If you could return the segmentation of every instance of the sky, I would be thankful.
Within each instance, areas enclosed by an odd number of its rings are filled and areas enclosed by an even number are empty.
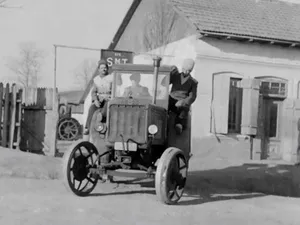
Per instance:
[[[44,87],[53,87],[54,67],[54,44],[92,48],[103,49],[107,48],[123,19],[133,0],[8,0],[8,4],[12,6],[23,6],[19,9],[6,9],[0,8],[0,82],[14,82],[16,78],[15,74],[7,68],[7,64],[10,59],[18,56],[19,44],[25,42],[33,42],[46,53],[42,68],[39,86]],[[79,89],[78,82],[75,78],[74,73],[83,60],[88,59],[97,61],[101,54],[97,51],[77,50],[62,48],[57,48],[57,86],[60,91]]]

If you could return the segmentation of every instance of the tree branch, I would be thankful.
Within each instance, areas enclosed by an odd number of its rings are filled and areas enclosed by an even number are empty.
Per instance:
[[[89,82],[92,77],[96,67],[97,67],[97,60],[91,59],[86,59],[81,62],[81,64],[75,69],[74,74],[75,78],[77,82],[81,87],[84,91],[87,86],[88,86]]]
[[[23,6],[11,6],[6,4],[7,0],[0,0],[0,8],[23,8]]]
[[[34,86],[32,87],[37,87],[39,78],[40,78],[40,72],[42,68],[42,62],[44,58],[44,51],[41,51],[43,50],[37,48],[34,43],[28,42],[26,43],[22,43],[20,46],[19,57],[15,58],[12,58],[7,65],[8,68],[17,75],[19,83],[23,85],[25,87]]]

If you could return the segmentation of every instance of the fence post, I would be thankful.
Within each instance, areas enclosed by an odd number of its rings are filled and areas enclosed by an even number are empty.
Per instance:
[[[16,140],[15,145],[16,149],[20,150],[20,146],[21,136],[21,130],[22,114],[22,98],[23,90],[21,89],[19,89],[17,93],[16,104],[17,102],[17,117],[16,126],[17,130],[16,135]]]
[[[4,103],[4,110],[3,127],[3,132],[2,143],[2,147],[7,147],[8,137],[8,133],[9,115],[9,94],[10,96],[9,84],[6,84],[5,92]]]
[[[15,135],[15,131],[16,111],[16,85],[14,84],[13,83],[11,91],[11,95],[10,102],[11,100],[10,120],[10,124],[9,129],[10,127],[9,138],[9,148],[12,149],[13,147]]]
[[[2,118],[3,106],[3,102],[4,102],[3,98],[4,88],[3,83],[0,83],[0,134],[1,146],[3,142],[3,122]]]

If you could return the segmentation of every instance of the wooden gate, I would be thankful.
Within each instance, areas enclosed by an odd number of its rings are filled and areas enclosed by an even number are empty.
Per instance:
[[[56,150],[56,133],[58,118],[58,94],[53,102],[53,88],[28,88],[23,91],[23,113],[21,127],[21,137],[20,149],[24,151],[28,151],[48,155],[55,156]]]
[[[0,142],[2,147],[13,149],[18,149],[31,152],[40,153],[47,155],[55,156],[56,150],[56,133],[58,118],[58,94],[53,102],[53,89],[41,88],[30,88],[22,89],[13,84],[13,85],[0,83],[0,123],[1,127],[0,132]]]

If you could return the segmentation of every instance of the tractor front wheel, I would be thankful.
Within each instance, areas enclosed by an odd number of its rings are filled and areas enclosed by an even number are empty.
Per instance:
[[[179,201],[183,194],[186,182],[188,169],[188,164],[183,151],[177,148],[171,147],[166,149],[159,160],[155,176],[155,185],[156,193],[161,202],[165,204],[175,204]]]
[[[78,196],[86,196],[91,193],[94,189],[98,181],[98,177],[93,176],[90,172],[90,168],[97,168],[97,164],[98,152],[96,148],[92,143],[84,141],[76,143],[70,147],[68,151],[64,154],[63,159],[63,177],[64,183],[68,190],[69,190]]]

